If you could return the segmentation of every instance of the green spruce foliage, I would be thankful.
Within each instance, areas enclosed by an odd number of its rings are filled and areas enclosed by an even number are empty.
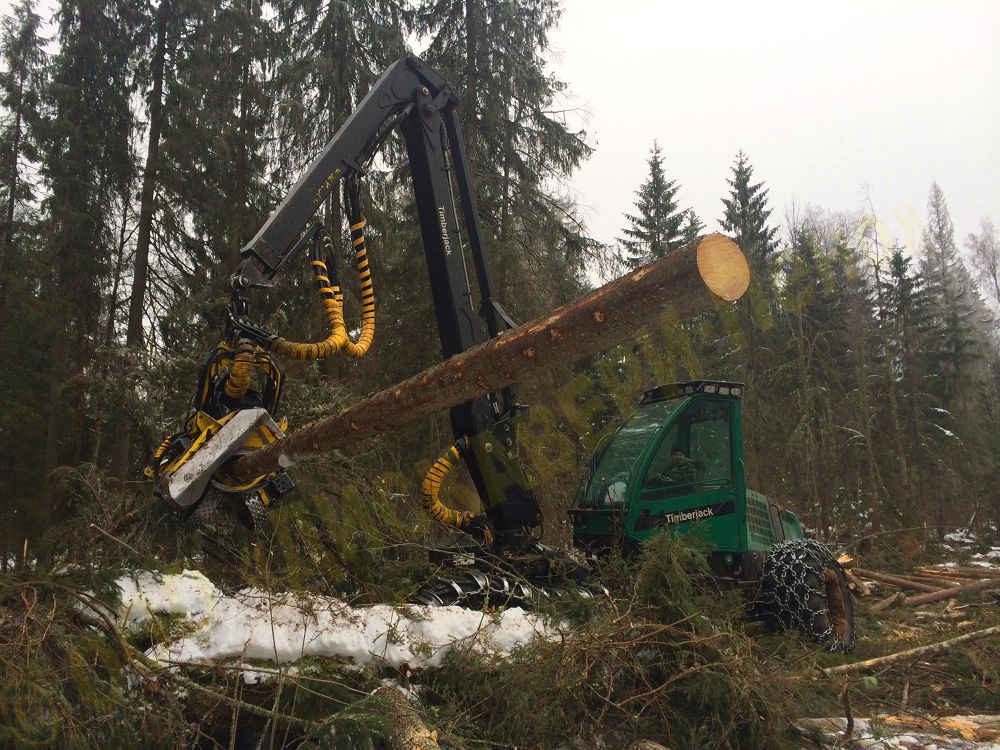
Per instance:
[[[637,213],[624,215],[630,225],[622,230],[624,237],[619,241],[625,252],[625,264],[631,268],[635,268],[662,257],[686,244],[692,235],[698,235],[700,222],[693,213],[680,210],[677,195],[680,187],[675,180],[668,180],[664,171],[662,151],[659,145],[654,141],[648,161],[648,176],[636,193],[638,199],[635,203]]]
[[[768,225],[772,211],[767,202],[767,190],[762,182],[752,183],[753,168],[747,155],[740,149],[731,168],[731,177],[727,179],[730,189],[729,196],[723,198],[724,212],[721,223],[723,230],[731,234],[749,259],[754,276],[766,286],[773,273],[772,266],[777,248],[777,227]]]

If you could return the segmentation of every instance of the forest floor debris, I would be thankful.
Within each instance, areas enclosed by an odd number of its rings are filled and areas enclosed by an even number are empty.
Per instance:
[[[822,733],[824,744],[831,748],[864,748],[868,750],[994,750],[1000,747],[1000,715],[960,715],[931,718],[914,715],[887,715],[870,718],[855,718],[850,728],[850,738],[845,736],[849,723],[846,718],[801,719],[797,723],[800,728],[817,730]]]

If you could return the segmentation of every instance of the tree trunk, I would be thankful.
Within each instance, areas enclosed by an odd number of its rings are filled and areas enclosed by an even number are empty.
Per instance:
[[[128,181],[122,196],[123,209],[119,234],[119,240],[115,265],[114,278],[106,320],[103,340],[104,362],[100,371],[100,379],[105,389],[105,393],[98,401],[95,414],[94,438],[91,446],[90,463],[99,467],[102,446],[104,417],[107,407],[107,394],[106,383],[111,367],[111,348],[115,332],[115,320],[118,308],[118,295],[122,281],[125,259],[125,249],[128,235],[127,208],[131,181]]]
[[[479,13],[483,10],[479,6],[479,0],[465,0],[466,49],[465,72],[465,90],[471,94],[466,99],[471,105],[464,124],[465,152],[472,174],[475,175],[478,155],[478,116],[476,101],[479,85]]]
[[[159,149],[164,117],[162,98],[167,23],[170,12],[170,0],[161,0],[157,13],[157,33],[152,72],[153,78],[149,102],[150,122],[146,160],[143,172],[140,202],[140,210],[133,267],[133,281],[130,294],[126,340],[126,366],[136,359],[143,337],[143,321],[145,309],[145,296],[148,278],[148,260],[154,211],[155,190],[159,167]],[[122,481],[126,478],[131,438],[130,422],[127,413],[120,413],[116,422],[111,472],[115,479]]]
[[[20,105],[23,94],[23,78],[18,85],[18,109],[15,114],[11,152],[11,172],[9,176],[9,195],[6,208],[5,222],[3,230],[3,243],[0,252],[0,331],[3,331],[8,291],[8,265],[13,243],[13,225],[16,201],[18,170],[18,162],[20,155],[20,148],[22,115]]]
[[[518,327],[479,346],[452,357],[345,410],[322,419],[285,438],[239,460],[233,469],[237,479],[256,477],[292,463],[298,458],[345,447],[367,438],[397,430],[401,426],[547,371],[561,368],[633,338],[644,327],[685,320],[739,298],[746,291],[750,272],[744,255],[730,239],[716,233],[601,288],[581,300],[562,307],[544,319]]]

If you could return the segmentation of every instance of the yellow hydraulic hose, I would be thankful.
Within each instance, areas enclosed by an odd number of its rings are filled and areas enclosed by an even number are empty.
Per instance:
[[[361,289],[362,305],[361,333],[357,342],[351,340],[346,328],[343,310],[343,296],[338,284],[331,282],[327,265],[324,260],[316,258],[310,261],[314,279],[318,286],[330,332],[326,339],[315,343],[296,343],[276,335],[266,343],[267,348],[280,355],[301,360],[314,360],[324,358],[341,351],[353,358],[361,357],[369,350],[375,334],[375,302],[370,270],[366,254],[366,243],[364,231],[367,222],[362,216],[359,221],[351,225],[351,234]],[[324,241],[329,244],[328,238]]]
[[[366,225],[365,217],[360,217],[359,221],[351,225],[351,234],[352,244],[355,250],[355,258],[360,286],[362,309],[361,331],[357,342],[351,341],[349,337],[344,345],[344,353],[353,358],[358,358],[364,355],[370,347],[375,335],[375,301],[371,273],[366,255],[366,243],[364,229]],[[342,297],[338,289],[337,297],[342,309]]]
[[[225,395],[236,400],[243,399],[249,387],[255,367],[254,344],[246,339],[241,339],[229,374],[224,386]]]
[[[425,511],[432,519],[441,523],[461,529],[466,528],[474,517],[474,513],[467,511],[457,511],[447,507],[441,501],[439,495],[442,483],[451,470],[460,459],[459,442],[445,451],[434,463],[430,468],[422,483],[422,503]]]
[[[310,263],[313,273],[313,278],[318,286],[329,328],[329,334],[323,341],[312,343],[299,343],[290,341],[277,335],[267,342],[267,348],[280,355],[301,360],[316,360],[330,356],[340,350],[348,338],[343,322],[342,308],[337,299],[339,288],[331,284],[326,263],[320,259],[312,259]]]

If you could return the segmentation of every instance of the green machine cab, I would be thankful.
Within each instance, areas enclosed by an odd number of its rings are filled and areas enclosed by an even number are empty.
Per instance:
[[[743,384],[708,379],[654,387],[643,394],[636,412],[598,446],[582,478],[571,513],[575,544],[595,551],[616,544],[630,550],[661,528],[683,533],[697,527],[714,550],[710,558],[715,574],[743,581],[757,581],[765,555],[776,543],[804,538],[797,516],[746,487],[742,419]]]

